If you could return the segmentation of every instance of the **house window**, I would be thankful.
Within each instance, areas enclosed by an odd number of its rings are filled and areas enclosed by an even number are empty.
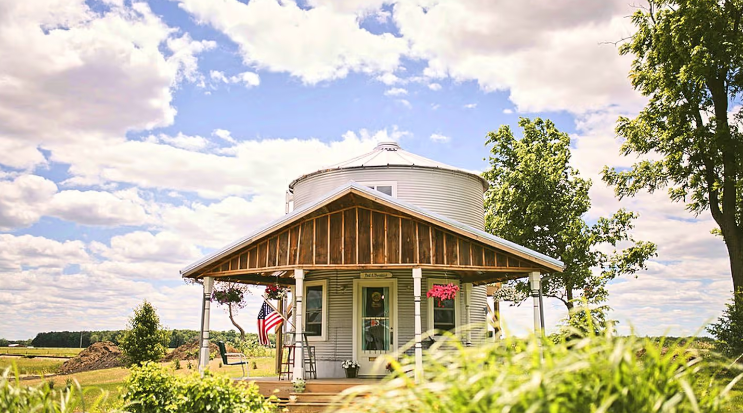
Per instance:
[[[449,331],[454,332],[458,325],[458,315],[459,299],[461,290],[453,300],[445,300],[439,303],[437,299],[432,298],[428,298],[428,313],[429,329],[441,331]],[[428,279],[428,287],[429,291],[435,285],[445,285],[451,283],[459,286],[459,282],[455,280],[435,279]]]
[[[397,183],[394,181],[383,181],[379,182],[360,182],[359,184],[363,185],[392,197],[397,197]]]
[[[305,305],[304,324],[304,330],[309,340],[325,340],[327,327],[327,281],[313,281],[305,283],[305,292],[304,301]]]

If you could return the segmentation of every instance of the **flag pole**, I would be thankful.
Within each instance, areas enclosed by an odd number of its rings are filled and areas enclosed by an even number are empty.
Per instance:
[[[277,309],[263,293],[262,297],[267,304],[268,305],[275,311],[276,311],[279,316],[294,329],[295,328],[294,324],[285,317],[283,313],[277,310]]]
[[[283,350],[283,331],[286,323],[282,323],[276,330],[276,361],[275,365],[276,369],[275,372],[280,375],[281,371],[282,356]],[[284,298],[282,297],[278,300],[279,302],[278,308],[280,315],[283,311],[284,305]]]

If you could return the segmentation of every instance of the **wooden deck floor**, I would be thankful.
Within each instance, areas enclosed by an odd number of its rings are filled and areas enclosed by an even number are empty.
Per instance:
[[[279,398],[279,405],[287,408],[289,412],[298,413],[322,412],[336,405],[337,396],[345,390],[353,387],[373,384],[380,381],[376,379],[347,379],[343,378],[335,379],[319,379],[307,380],[304,393],[295,393],[291,381],[281,380],[276,377],[249,377],[242,379],[236,379],[237,382],[246,383],[254,382],[258,386],[260,393],[266,397],[273,395]]]

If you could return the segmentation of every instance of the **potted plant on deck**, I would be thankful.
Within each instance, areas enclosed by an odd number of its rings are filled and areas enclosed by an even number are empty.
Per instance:
[[[345,371],[345,374],[346,378],[356,378],[359,370],[360,366],[358,362],[354,360],[345,360],[342,362],[342,366]]]

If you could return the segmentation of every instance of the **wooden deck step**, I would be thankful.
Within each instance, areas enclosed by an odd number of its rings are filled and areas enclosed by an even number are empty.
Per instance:
[[[320,413],[324,412],[334,405],[323,403],[297,403],[295,404],[289,404],[284,407],[288,413]]]
[[[307,380],[304,393],[295,393],[292,383],[288,381],[280,381],[273,378],[266,378],[262,380],[258,379],[240,381],[246,384],[250,381],[254,381],[259,388],[260,393],[267,397],[272,395],[278,397],[277,404],[280,409],[286,409],[291,413],[318,413],[339,405],[338,400],[338,395],[347,389],[358,386],[374,384],[375,380],[343,379],[337,380],[331,379]]]

